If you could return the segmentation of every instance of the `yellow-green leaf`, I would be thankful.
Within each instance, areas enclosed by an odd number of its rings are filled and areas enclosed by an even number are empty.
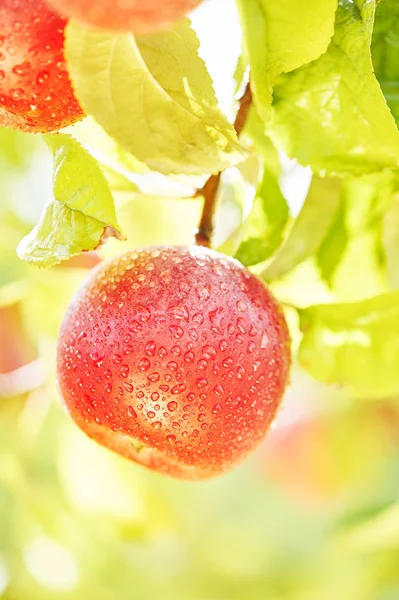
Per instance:
[[[399,291],[394,291],[359,302],[351,303],[324,304],[312,306],[300,312],[300,326],[304,335],[299,351],[299,362],[314,377],[322,382],[340,384],[348,387],[352,394],[361,397],[387,397],[399,394]]]
[[[281,244],[283,233],[289,217],[289,209],[285,198],[282,193],[277,179],[271,171],[266,168],[263,175],[263,179],[255,197],[251,213],[248,218],[243,227],[243,238],[235,257],[246,266],[257,264],[264,261],[270,257]]]
[[[233,127],[218,108],[211,80],[204,63],[198,54],[199,42],[187,18],[169,29],[147,36],[139,36],[135,39],[131,33],[118,34],[86,28],[73,20],[66,29],[66,54],[70,74],[78,97],[87,114],[92,115],[108,134],[140,161],[145,162],[152,170],[167,174],[188,174],[199,175],[218,172],[242,160],[246,154],[239,144]]]
[[[335,219],[340,206],[340,187],[339,182],[333,179],[314,177],[311,184],[306,200],[285,241],[268,266],[263,270],[262,277],[267,281],[279,279],[288,273],[298,265],[317,252]]]
[[[258,112],[265,121],[269,118],[274,83],[277,76],[291,71],[316,59],[326,51],[334,31],[334,18],[338,0],[236,0],[243,30],[246,54],[248,55],[251,68],[251,83]]]
[[[46,206],[38,224],[20,243],[17,249],[19,258],[43,267],[51,266],[82,252],[95,249],[111,236],[122,239],[123,235],[118,225],[115,212],[114,201],[107,182],[96,162],[80,144],[68,135],[58,134],[44,136],[53,153],[54,161],[54,180],[53,185],[54,197]]]
[[[289,156],[297,158],[301,164],[311,166],[314,171],[333,174],[360,174],[378,171],[386,167],[397,168],[399,164],[399,133],[373,71],[370,52],[371,35],[373,27],[375,0],[341,0],[337,13],[335,33],[327,52],[316,61],[282,78],[282,82],[274,91],[274,100],[270,129],[272,136]]]

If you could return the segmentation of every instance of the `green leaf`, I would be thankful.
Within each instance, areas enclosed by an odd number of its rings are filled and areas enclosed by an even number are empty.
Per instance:
[[[383,230],[385,215],[392,202],[395,186],[395,179],[390,171],[367,175],[361,177],[344,179],[342,184],[341,205],[336,218],[317,255],[317,261],[323,277],[340,300],[349,301],[358,300],[387,291],[386,265],[385,254],[382,244]]]
[[[345,215],[343,202],[339,208],[329,230],[320,247],[316,256],[316,261],[323,279],[333,288],[333,277],[338,265],[347,246],[348,242],[348,233],[345,226]]]
[[[289,209],[286,201],[280,189],[278,181],[270,170],[265,169],[262,182],[255,197],[252,210],[243,228],[243,240],[236,254],[236,258],[246,266],[258,264],[269,258],[281,244],[283,233],[289,217]]]
[[[399,133],[373,72],[370,53],[370,46],[375,4],[374,0],[341,0],[337,13],[335,33],[327,52],[316,61],[283,78],[282,83],[275,91],[275,99],[270,126],[272,136],[288,155],[297,158],[300,163],[311,166],[314,171],[335,174],[358,174],[377,171],[385,167],[397,168],[399,163]]]
[[[371,51],[372,49],[372,55],[374,70],[388,104],[398,125],[399,122],[399,3],[395,0],[383,0],[377,4]]]
[[[243,31],[245,48],[251,67],[251,81],[256,106],[260,116],[264,121],[269,120],[273,86],[278,75],[289,72],[316,59],[326,51],[334,30],[334,16],[337,5],[337,0],[254,0],[236,0]]]
[[[325,383],[337,383],[348,387],[351,393],[360,397],[388,397],[399,393],[399,290],[359,302],[315,305],[300,311],[300,327],[304,335],[299,351],[299,362],[315,378]]]
[[[82,148],[78,142],[67,135],[58,134],[43,136],[54,154],[54,199],[49,202],[45,208],[38,225],[20,243],[17,249],[19,258],[43,267],[51,266],[82,252],[95,249],[111,236],[122,239],[123,235],[117,223],[113,198],[106,179],[93,158]]]
[[[272,261],[262,272],[262,276],[266,281],[279,279],[288,273],[298,265],[316,253],[319,249],[332,224],[335,220],[340,206],[340,182],[334,179],[313,177],[309,192],[301,211],[295,221],[283,245],[274,257]]]
[[[399,288],[399,193],[396,193],[389,209],[383,216],[382,231],[382,241],[385,253],[387,272],[387,276],[389,283],[392,288]]]
[[[167,30],[147,36],[139,36],[135,39],[130,33],[119,34],[87,28],[74,21],[70,22],[66,34],[66,53],[70,74],[78,97],[86,113],[93,116],[96,120],[116,142],[153,170],[166,174],[188,174],[199,175],[218,172],[242,160],[247,153],[239,144],[233,127],[218,108],[211,79],[202,60],[198,55],[199,42],[187,18]]]

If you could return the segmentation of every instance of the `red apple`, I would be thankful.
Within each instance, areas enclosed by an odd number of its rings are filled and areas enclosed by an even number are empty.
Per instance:
[[[92,438],[122,455],[155,470],[181,478],[204,479],[229,470],[259,444],[275,415],[287,382],[290,363],[290,340],[283,314],[278,304],[266,287],[237,261],[204,248],[192,247],[155,247],[129,252],[95,269],[73,299],[60,331],[58,347],[58,382],[68,411],[77,424]]]
[[[108,29],[131,31],[135,33],[147,33],[164,27],[181,18],[200,4],[202,0],[116,0],[71,0],[49,0],[50,4],[63,15],[76,18],[89,24]]]
[[[73,123],[83,117],[82,111],[74,96],[71,83],[69,79],[63,53],[64,41],[64,31],[67,20],[55,13],[41,0],[0,0],[0,125],[31,132],[47,132],[57,130]]]

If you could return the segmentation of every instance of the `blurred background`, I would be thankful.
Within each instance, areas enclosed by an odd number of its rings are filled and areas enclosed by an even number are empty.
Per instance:
[[[83,255],[44,271],[19,261],[15,248],[37,222],[42,208],[51,195],[52,169],[51,155],[41,138],[0,129],[0,489],[0,598],[8,600],[84,599],[203,600],[399,600],[399,402],[392,400],[357,401],[343,390],[318,384],[294,364],[291,384],[273,429],[255,454],[232,473],[205,483],[184,483],[151,473],[113,454],[87,439],[65,415],[55,384],[55,346],[59,325],[74,290],[98,261],[130,247],[167,243],[190,243],[199,218],[201,201],[194,199],[143,197],[133,191],[114,188],[119,218],[129,239],[123,243],[112,240],[99,252]],[[209,67],[222,108],[231,115],[234,90],[233,73],[241,49],[238,20],[230,0],[207,1],[192,17],[201,40],[201,52]],[[280,184],[295,217],[302,204],[312,177],[309,171],[281,156],[284,172]],[[302,268],[274,292],[300,301],[311,294],[313,303],[323,298],[324,286]],[[287,311],[296,345],[297,328],[294,311]],[[220,242],[229,234],[218,227]]]

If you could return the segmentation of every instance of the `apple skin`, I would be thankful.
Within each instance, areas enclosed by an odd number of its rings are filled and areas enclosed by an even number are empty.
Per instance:
[[[96,267],[71,302],[60,331],[57,355],[58,384],[67,409],[72,418],[86,434],[101,444],[128,458],[154,470],[184,479],[206,479],[228,471],[260,443],[277,411],[288,379],[290,364],[290,338],[282,310],[267,288],[237,261],[204,248],[166,246],[133,251]]]
[[[86,23],[102,28],[113,30],[131,31],[137,34],[149,33],[153,31],[161,29],[182,18],[200,4],[202,0],[124,0],[118,4],[115,0],[49,0],[50,4],[64,16],[76,18]]]
[[[45,3],[39,0],[1,0],[0,5],[0,126],[31,132],[49,132],[58,130],[75,122],[83,117],[82,110],[75,98],[67,70],[63,52],[64,44],[64,32],[67,20],[51,10]]]

